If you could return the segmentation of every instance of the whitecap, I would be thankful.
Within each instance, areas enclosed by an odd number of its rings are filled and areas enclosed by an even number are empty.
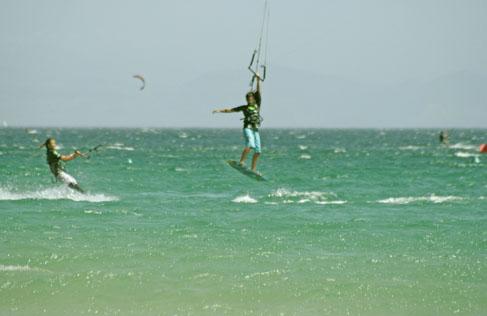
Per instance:
[[[6,265],[0,264],[0,272],[19,272],[34,271],[38,271],[38,269],[37,268],[33,268],[27,265]]]
[[[415,151],[421,149],[421,147],[419,146],[409,145],[407,146],[402,146],[398,148],[401,150],[411,150]]]
[[[267,277],[275,275],[280,275],[284,273],[285,273],[285,271],[277,269],[273,270],[260,272],[256,272],[245,275],[244,279],[248,279],[256,277]]]
[[[461,143],[457,143],[457,144],[450,145],[449,148],[455,149],[472,150],[477,150],[478,148],[478,146],[477,145],[465,144]]]
[[[281,203],[287,204],[296,203],[302,204],[306,203],[327,204],[342,204],[347,201],[336,200],[336,195],[330,192],[312,191],[298,192],[300,191],[292,191],[284,188],[280,188],[268,195],[269,198],[274,199],[279,199]]]
[[[478,158],[479,156],[479,154],[477,154],[466,152],[456,152],[455,155],[456,157],[465,158],[472,158],[470,157]]]
[[[247,194],[248,195],[239,196],[232,200],[232,202],[237,203],[257,203],[258,201]]]
[[[315,202],[316,204],[323,205],[340,205],[348,203],[346,202],[348,201],[341,200],[338,200],[334,201],[319,201]]]
[[[120,150],[129,151],[133,151],[136,149],[133,147],[126,146],[122,143],[117,143],[109,145],[103,147],[107,149]]]
[[[28,129],[26,130],[27,134],[33,135],[38,134],[38,131],[35,129]]]
[[[51,188],[38,190],[39,191],[31,191],[21,192],[0,188],[0,201],[29,200],[66,200],[79,201],[94,202],[94,203],[101,202],[105,202],[116,201],[119,199],[116,197],[109,196],[102,194],[83,194],[72,190],[64,186]]]
[[[102,215],[102,212],[101,211],[93,210],[85,210],[84,213],[87,214]]]
[[[429,202],[437,204],[447,202],[463,200],[463,198],[462,197],[454,196],[443,196],[429,195],[431,196],[409,197],[392,197],[385,199],[376,201],[379,203],[386,204],[408,204],[416,202]]]
[[[302,145],[297,146],[299,147],[299,149],[303,151],[308,149],[308,146]]]
[[[305,154],[303,154],[298,158],[302,159],[307,160],[311,159],[311,155]]]

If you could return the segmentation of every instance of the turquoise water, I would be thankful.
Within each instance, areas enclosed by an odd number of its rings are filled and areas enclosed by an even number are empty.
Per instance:
[[[262,130],[264,153],[259,169],[271,181],[257,182],[243,176],[225,164],[225,159],[238,159],[242,143],[240,130],[172,129],[39,129],[28,132],[22,129],[0,129],[0,315],[404,315],[487,315],[487,155],[478,155],[478,144],[487,142],[487,130],[450,130],[450,146],[438,146],[436,130]],[[65,153],[104,144],[90,159],[80,159],[67,164],[67,169],[89,193],[82,196],[53,182],[46,165],[44,150],[35,148],[47,135],[55,136]]]

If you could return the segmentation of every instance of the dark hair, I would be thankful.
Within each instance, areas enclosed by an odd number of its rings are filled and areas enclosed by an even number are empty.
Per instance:
[[[48,144],[53,140],[55,139],[51,137],[50,137],[48,138],[47,138],[45,142],[39,146],[40,148],[45,147],[47,148]]]

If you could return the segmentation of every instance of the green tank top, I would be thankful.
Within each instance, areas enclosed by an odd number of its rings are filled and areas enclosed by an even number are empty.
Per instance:
[[[55,150],[49,150],[48,148],[47,153],[47,162],[52,173],[56,176],[58,175],[60,171],[64,171],[64,167],[61,159],[61,155]]]

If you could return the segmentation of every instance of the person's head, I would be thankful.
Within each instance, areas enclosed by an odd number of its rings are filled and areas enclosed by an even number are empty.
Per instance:
[[[248,105],[255,105],[256,103],[255,94],[252,92],[248,92],[246,95],[246,100]]]
[[[56,141],[55,139],[50,137],[51,138],[47,138],[45,142],[41,145],[41,147],[45,147],[50,150],[55,150],[56,148]]]

